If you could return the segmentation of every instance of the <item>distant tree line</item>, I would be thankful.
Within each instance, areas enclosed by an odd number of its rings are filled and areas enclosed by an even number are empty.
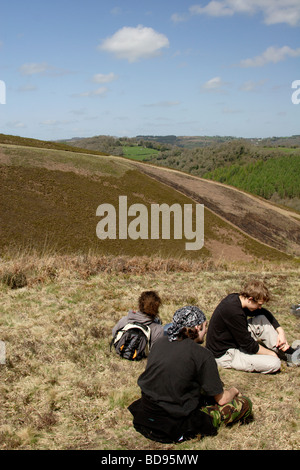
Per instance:
[[[300,148],[290,149],[268,148],[252,145],[247,141],[235,140],[228,143],[193,149],[187,149],[173,148],[150,158],[149,161],[158,165],[174,168],[190,174],[217,181],[245,190],[251,193],[300,210]]]
[[[300,154],[296,155],[291,155],[279,156],[265,160],[260,160],[240,166],[241,165],[234,164],[229,167],[221,167],[211,172],[205,174],[204,177],[211,179],[243,189],[251,193],[265,198],[270,199],[276,194],[279,199],[290,199],[300,197]]]
[[[161,166],[174,168],[190,174],[210,179],[234,186],[265,198],[274,200],[298,209],[300,202],[300,159],[299,136],[294,136],[290,138],[250,139],[224,138],[214,137],[193,138],[170,136],[161,137],[151,136],[139,136],[135,138],[122,137],[118,138],[107,136],[96,136],[91,138],[79,139],[73,139],[72,145],[92,150],[96,150],[114,155],[123,155],[123,146],[139,146],[158,150],[154,155],[147,157],[145,161]],[[290,148],[281,149],[285,142]],[[198,142],[201,147],[193,147]],[[174,141],[179,145],[174,145]]]

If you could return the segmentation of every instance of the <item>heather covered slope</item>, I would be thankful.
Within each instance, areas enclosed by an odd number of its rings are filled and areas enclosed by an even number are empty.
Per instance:
[[[39,252],[80,253],[92,253],[116,255],[139,255],[183,258],[239,261],[243,259],[247,261],[259,259],[288,260],[290,254],[297,254],[297,243],[291,235],[276,233],[276,227],[271,229],[270,235],[274,234],[282,242],[267,247],[269,240],[258,236],[262,228],[252,214],[250,227],[239,227],[232,215],[236,202],[231,207],[224,204],[221,196],[218,206],[213,197],[219,190],[221,195],[225,190],[224,186],[216,183],[211,194],[194,197],[197,192],[189,190],[183,195],[182,187],[178,187],[166,176],[171,173],[164,168],[156,169],[155,179],[153,167],[116,157],[93,155],[57,150],[2,144],[0,148],[1,196],[1,226],[0,249],[4,253],[13,249],[34,249]],[[150,209],[152,203],[165,203],[171,205],[178,202],[181,206],[201,201],[205,206],[204,247],[197,251],[186,251],[185,246],[186,239],[175,240],[172,233],[170,240],[99,240],[96,235],[96,228],[99,218],[95,216],[98,204],[109,203],[118,209],[120,195],[126,195],[128,199],[128,207],[134,203],[141,203]],[[287,227],[292,221],[299,227],[299,220],[284,215]],[[253,225],[257,227],[256,233],[250,230]],[[255,198],[255,204],[260,205],[260,200]],[[234,191],[235,198],[241,193]],[[183,186],[188,186],[186,179]],[[227,187],[226,191],[232,191]]]

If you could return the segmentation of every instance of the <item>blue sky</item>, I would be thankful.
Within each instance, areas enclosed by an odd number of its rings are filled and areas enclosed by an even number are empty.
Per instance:
[[[292,103],[292,83],[300,78],[300,0],[220,0],[216,1],[142,0],[121,0],[114,2],[98,0],[38,0],[5,0],[1,2],[0,41],[0,133],[52,140],[77,136],[88,137],[95,135],[127,136],[146,135],[230,135],[240,137],[286,136],[300,133],[300,104]]]

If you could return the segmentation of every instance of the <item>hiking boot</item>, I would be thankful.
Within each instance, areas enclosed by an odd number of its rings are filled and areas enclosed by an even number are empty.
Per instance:
[[[290,354],[286,354],[287,358],[287,365],[290,367],[300,366],[300,340],[295,340],[292,344],[291,349],[292,349],[296,350]]]
[[[300,304],[296,304],[298,305],[292,305],[290,309],[291,313],[295,315],[300,316]]]

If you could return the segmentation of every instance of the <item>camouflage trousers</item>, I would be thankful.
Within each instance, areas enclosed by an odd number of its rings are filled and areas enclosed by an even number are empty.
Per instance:
[[[228,403],[222,406],[217,404],[208,406],[201,408],[201,411],[207,414],[212,418],[214,427],[218,428],[223,423],[226,425],[231,424],[246,418],[250,416],[252,412],[252,403],[249,398],[245,397],[236,397],[235,399]]]

